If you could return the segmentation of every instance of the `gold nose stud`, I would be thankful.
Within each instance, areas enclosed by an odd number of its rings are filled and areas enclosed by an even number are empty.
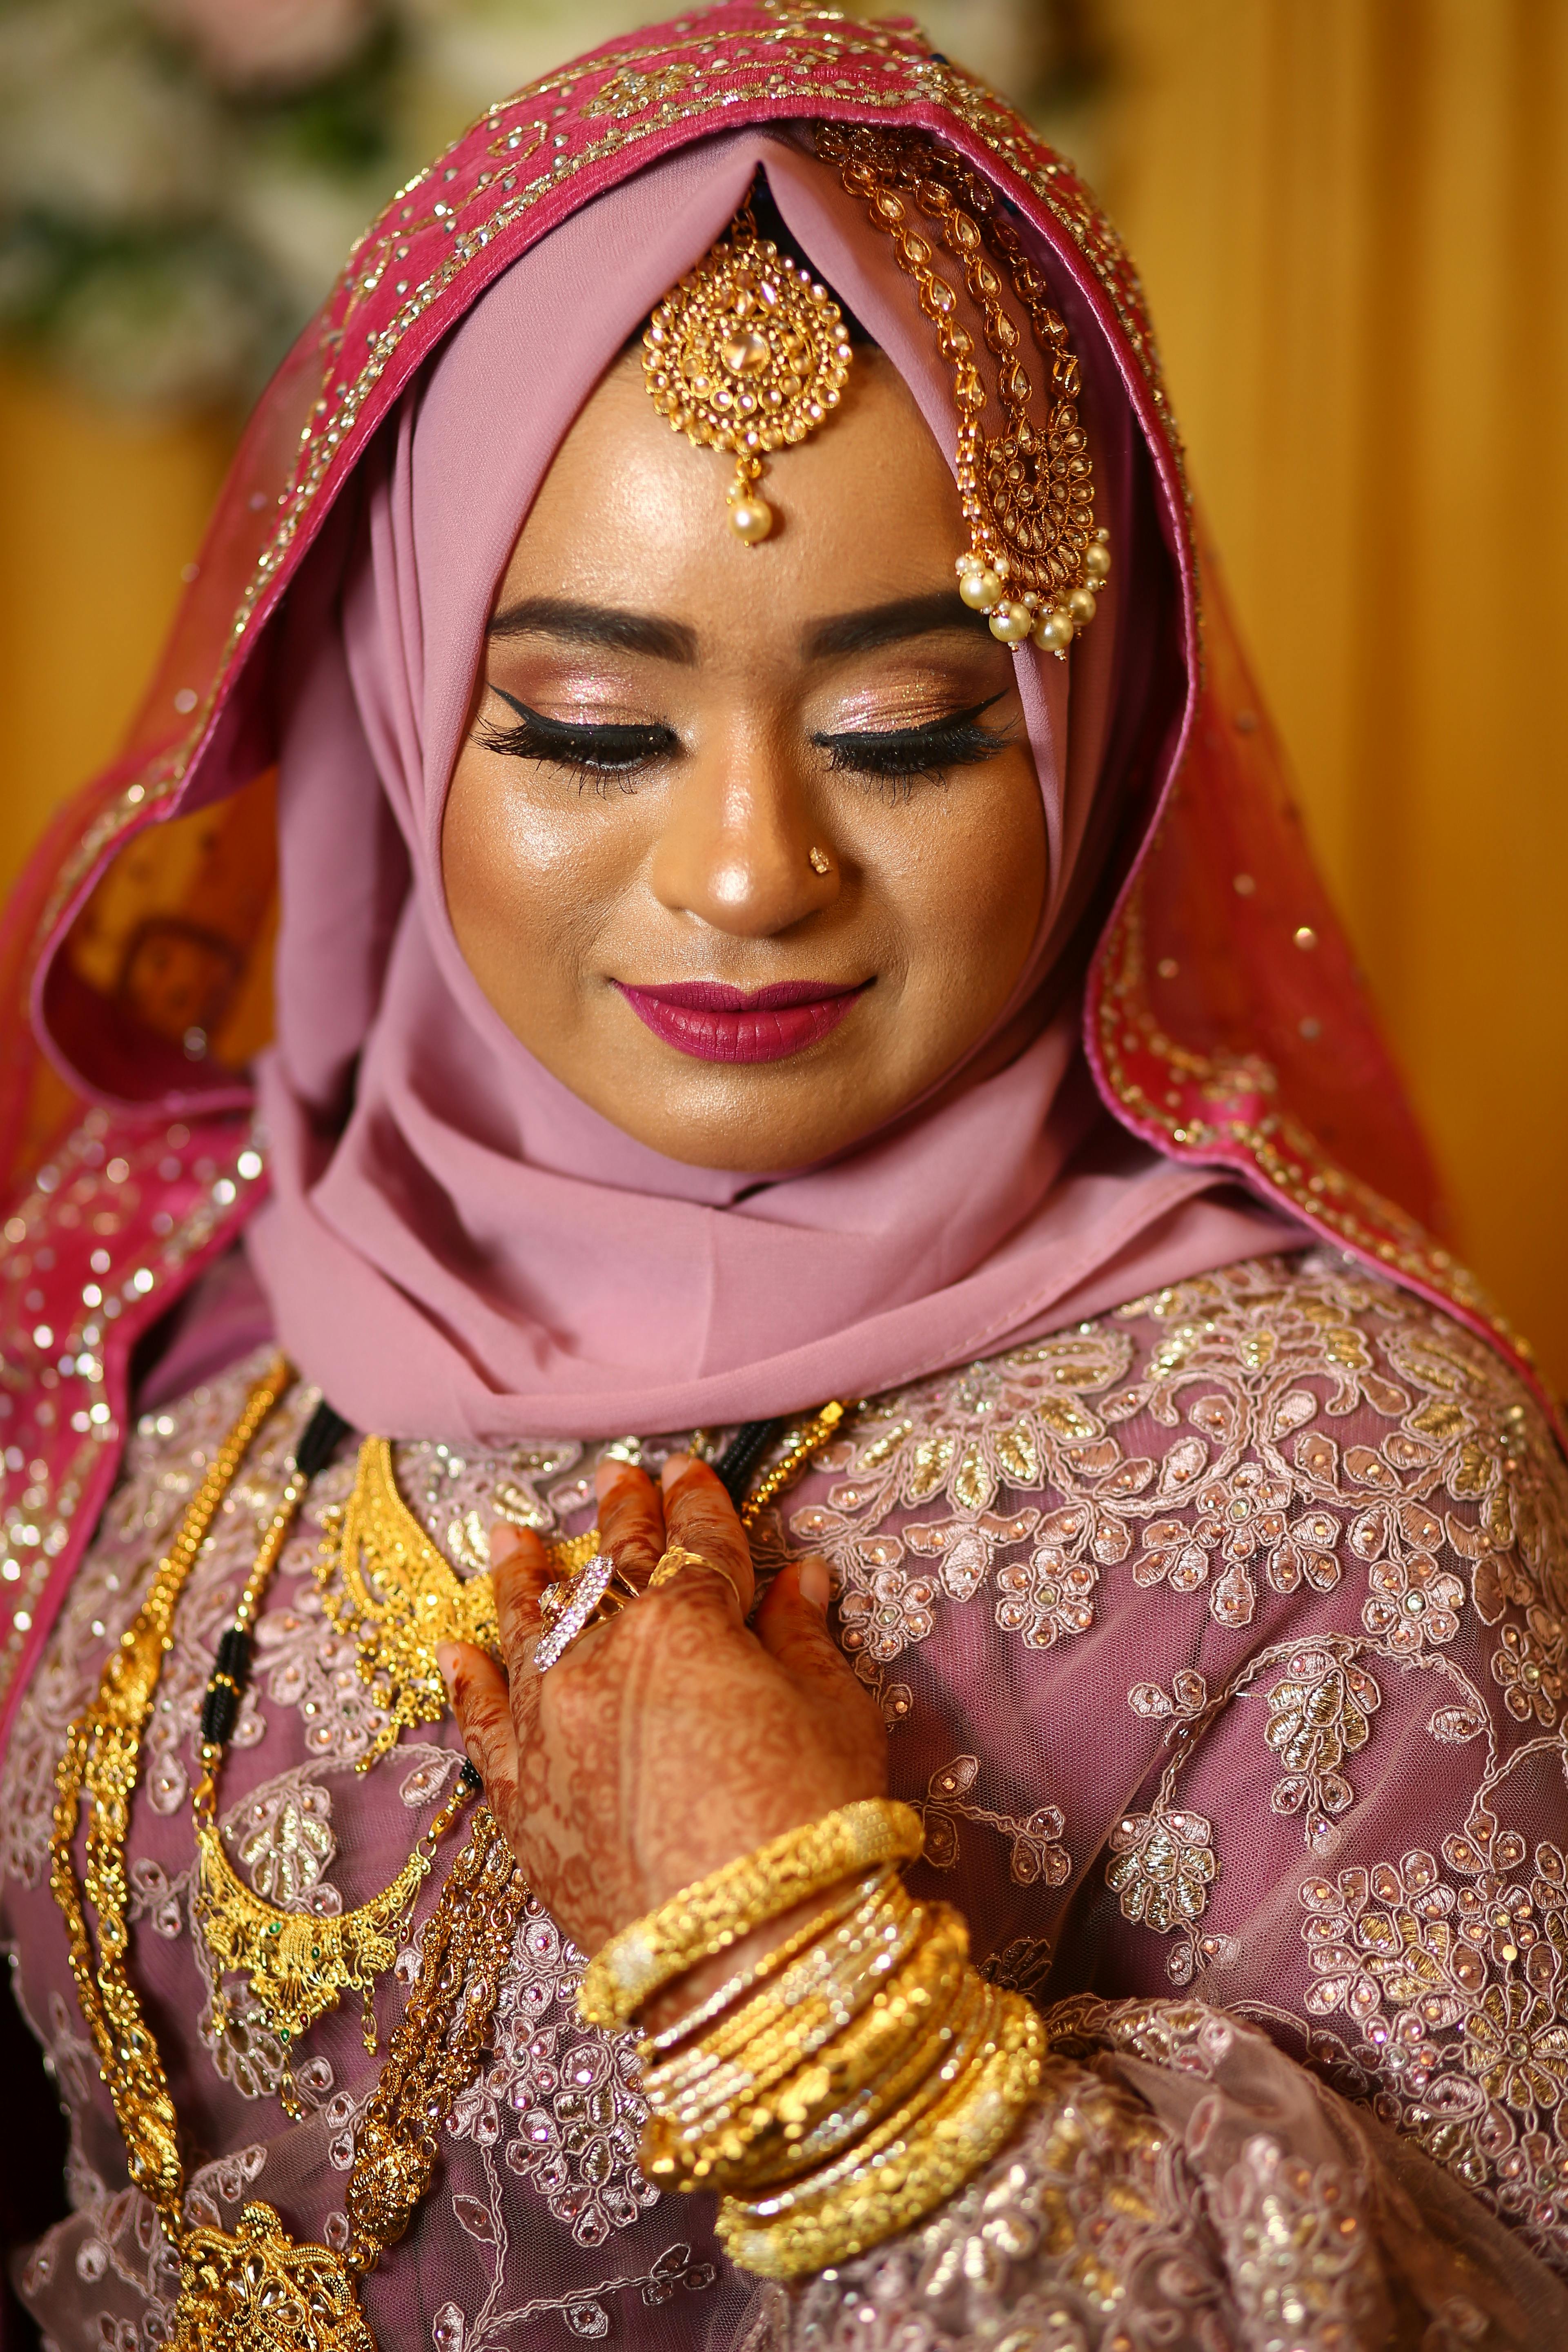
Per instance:
[[[831,862],[826,853],[817,846],[813,846],[808,853],[808,861],[814,871],[820,876],[829,873]]]

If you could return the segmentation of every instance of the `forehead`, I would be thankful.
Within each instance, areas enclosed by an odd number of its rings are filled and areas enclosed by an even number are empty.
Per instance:
[[[777,518],[771,537],[756,548],[743,545],[728,527],[725,492],[735,473],[731,457],[693,446],[656,411],[637,354],[621,358],[598,383],[559,447],[516,541],[495,602],[527,594],[573,595],[668,611],[693,599],[710,613],[730,608],[740,625],[767,625],[770,611],[866,603],[952,583],[954,557],[966,542],[952,473],[900,375],[876,347],[858,344],[840,406],[808,441],[770,457],[761,487]]]

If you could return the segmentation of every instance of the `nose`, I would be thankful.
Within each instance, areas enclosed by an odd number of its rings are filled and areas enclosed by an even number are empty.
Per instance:
[[[770,938],[788,930],[835,903],[842,886],[838,856],[819,820],[814,822],[801,782],[780,748],[753,740],[731,746],[722,755],[693,764],[672,793],[649,870],[651,887],[664,906],[723,933],[739,938]]]

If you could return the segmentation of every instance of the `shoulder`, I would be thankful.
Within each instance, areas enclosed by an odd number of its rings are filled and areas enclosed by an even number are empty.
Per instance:
[[[997,1625],[1034,1648],[1051,1648],[1093,1624],[1105,1583],[1188,1601],[1226,1631],[1243,1633],[1272,1600],[1295,1601],[1282,1615],[1299,1631],[1315,1622],[1314,1598],[1335,1594],[1341,1619],[1348,1577],[1365,1578],[1365,1628],[1402,1653],[1447,1638],[1463,1600],[1494,1623],[1509,1600],[1526,1609],[1548,1601],[1568,1564],[1568,1478],[1552,1436],[1531,1395],[1504,1359],[1443,1313],[1326,1247],[1238,1264],[1129,1302],[1113,1313],[869,1402],[788,1518],[791,1538],[827,1551],[841,1570],[845,1640],[880,1666],[931,1630],[943,1605],[995,1587]]]

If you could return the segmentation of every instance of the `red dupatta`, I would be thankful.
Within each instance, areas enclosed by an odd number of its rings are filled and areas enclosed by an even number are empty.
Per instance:
[[[1101,1096],[1121,1123],[1170,1159],[1217,1168],[1490,1339],[1532,1382],[1527,1351],[1430,1233],[1436,1196],[1424,1147],[1310,854],[1217,584],[1195,549],[1177,437],[1134,270],[1078,176],[1003,101],[934,52],[907,20],[863,26],[789,0],[732,0],[612,43],[496,105],[386,207],[260,403],[241,445],[159,670],[122,757],[56,818],[16,891],[0,932],[0,1172],[6,1205],[0,1280],[7,1335],[0,1382],[5,1552],[0,1562],[0,1731],[4,1728],[112,1483],[124,1435],[134,1342],[237,1232],[266,1181],[250,1128],[246,1065],[268,1036],[275,895],[268,677],[277,607],[363,451],[416,371],[498,275],[567,214],[653,161],[721,127],[825,117],[926,131],[963,154],[1077,283],[1106,330],[1149,452],[1180,582],[1187,693],[1181,728],[1151,777],[1141,827],[1123,850],[1116,902],[1089,962],[1084,1044]]]

